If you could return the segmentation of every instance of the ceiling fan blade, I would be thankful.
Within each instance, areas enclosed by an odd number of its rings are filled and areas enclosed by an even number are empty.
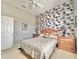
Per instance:
[[[33,0],[33,3],[37,2],[35,1],[37,0]]]
[[[34,3],[39,7],[42,8],[45,7],[41,4],[37,2]]]
[[[30,0],[21,0],[22,3],[32,3],[32,1]]]
[[[35,4],[32,5],[32,10],[34,10],[35,6]]]

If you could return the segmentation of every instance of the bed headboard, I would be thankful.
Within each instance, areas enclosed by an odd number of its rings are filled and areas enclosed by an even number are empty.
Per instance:
[[[47,29],[40,30],[40,34],[44,34],[49,33],[47,34],[57,33],[59,31],[52,28],[45,28]]]

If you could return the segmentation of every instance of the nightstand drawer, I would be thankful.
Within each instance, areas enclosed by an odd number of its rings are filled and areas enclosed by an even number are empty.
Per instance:
[[[64,45],[72,45],[72,42],[70,42],[60,41],[57,43]]]
[[[75,46],[67,45],[58,45],[58,47],[62,48],[73,49],[74,47]]]
[[[66,47],[62,48],[64,47],[59,47],[59,48],[67,51],[74,52],[74,49],[72,48],[64,48]]]
[[[74,39],[73,39],[66,37],[59,37],[58,42],[58,48],[68,51],[73,52],[75,51],[75,43]]]

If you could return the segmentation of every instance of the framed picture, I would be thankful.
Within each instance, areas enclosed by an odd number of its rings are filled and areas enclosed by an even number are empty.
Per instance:
[[[22,30],[28,30],[28,24],[22,23]]]

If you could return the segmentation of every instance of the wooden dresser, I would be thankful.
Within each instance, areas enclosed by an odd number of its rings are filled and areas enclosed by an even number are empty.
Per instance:
[[[59,37],[58,42],[58,48],[68,51],[75,53],[75,40],[73,38],[69,37]]]

